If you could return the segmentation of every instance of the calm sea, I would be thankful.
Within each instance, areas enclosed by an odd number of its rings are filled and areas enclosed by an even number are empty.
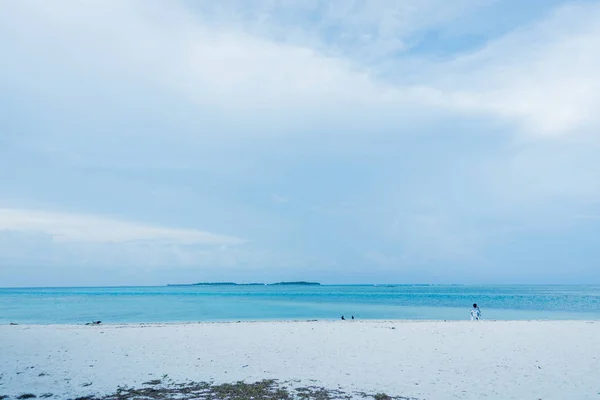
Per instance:
[[[195,321],[280,320],[311,319],[339,319],[341,315],[363,319],[409,319],[456,320],[469,319],[469,311],[472,303],[479,303],[485,319],[511,320],[524,319],[600,319],[600,286],[473,286],[451,285],[397,285],[379,286],[367,285],[333,286],[226,286],[57,288],[0,289],[0,323],[67,324],[100,320],[104,323],[123,323]]]

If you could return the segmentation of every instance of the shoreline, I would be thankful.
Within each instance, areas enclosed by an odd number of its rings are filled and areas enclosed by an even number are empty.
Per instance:
[[[51,392],[56,400],[113,393],[120,387],[141,388],[145,382],[167,378],[176,385],[192,382],[234,383],[240,381],[249,383],[272,379],[296,387],[311,385],[352,393],[383,393],[417,399],[492,399],[557,398],[597,399],[600,387],[596,372],[600,369],[600,321],[452,321],[364,320],[347,321],[331,320],[303,321],[218,322],[78,325],[0,325],[0,393],[13,399],[24,393],[39,395]]]

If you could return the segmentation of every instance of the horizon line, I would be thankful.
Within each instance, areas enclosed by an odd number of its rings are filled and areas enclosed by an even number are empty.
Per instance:
[[[256,285],[252,285],[252,283],[238,283],[226,285],[196,284],[173,284],[151,285],[95,285],[73,286],[14,286],[0,287],[0,290],[9,289],[90,289],[113,288],[156,288],[179,287],[228,286],[322,286],[410,286],[595,286],[600,285],[600,283],[320,283],[317,285],[305,285],[301,284],[295,285],[291,284],[287,285],[275,285],[280,282],[268,284],[259,283]]]

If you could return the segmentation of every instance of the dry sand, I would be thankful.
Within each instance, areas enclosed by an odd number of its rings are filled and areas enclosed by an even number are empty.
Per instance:
[[[426,399],[600,399],[600,321],[445,322],[371,321],[317,322],[278,322],[74,326],[0,326],[0,394],[15,397],[23,393],[52,393],[58,398],[114,392],[119,385],[138,386],[151,379],[159,379],[165,374],[176,382],[195,381],[234,382],[239,380],[252,381],[270,378],[302,384],[317,384],[334,389],[340,388],[349,393],[362,391]]]

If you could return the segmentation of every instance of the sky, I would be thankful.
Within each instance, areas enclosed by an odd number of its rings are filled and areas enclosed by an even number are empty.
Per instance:
[[[0,287],[39,286],[154,285],[208,281],[265,282],[307,280],[329,283],[600,283],[600,1],[516,0],[345,0],[126,0],[0,0]]]

